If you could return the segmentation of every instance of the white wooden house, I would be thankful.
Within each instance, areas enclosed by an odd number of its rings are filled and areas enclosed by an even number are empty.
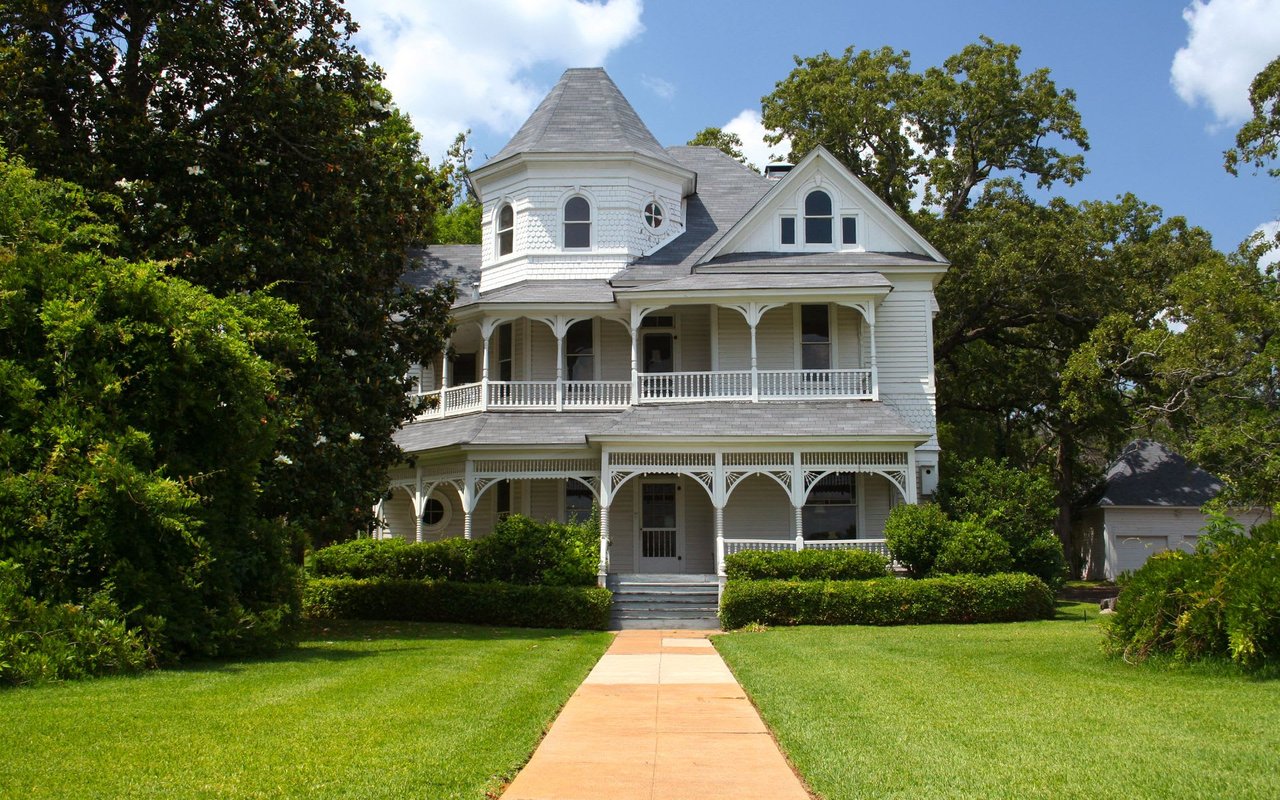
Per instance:
[[[764,178],[712,147],[661,147],[603,69],[570,69],[505,148],[471,175],[483,205],[483,245],[432,247],[418,254],[408,280],[422,285],[448,277],[460,282],[450,358],[422,366],[418,378],[425,409],[395,437],[412,462],[392,471],[389,497],[378,506],[383,535],[416,540],[484,536],[506,512],[564,521],[600,508],[602,573],[722,574],[725,555],[743,549],[863,547],[883,550],[883,524],[892,506],[932,493],[938,477],[932,333],[935,287],[947,268],[946,259],[823,149],[815,150],[787,172]]]

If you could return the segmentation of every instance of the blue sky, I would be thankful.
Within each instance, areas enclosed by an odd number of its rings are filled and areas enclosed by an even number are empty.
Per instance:
[[[712,124],[740,132],[757,164],[764,160],[758,123],[760,99],[794,68],[793,56],[886,46],[909,51],[915,70],[935,65],[983,35],[1021,46],[1023,71],[1047,66],[1059,88],[1072,88],[1090,138],[1089,174],[1078,186],[1054,189],[1073,201],[1110,198],[1127,191],[1210,230],[1219,249],[1231,249],[1261,225],[1280,219],[1280,181],[1265,175],[1232,177],[1222,169],[1222,155],[1247,113],[1247,83],[1262,66],[1280,54],[1280,0],[1219,0],[1183,2],[1077,0],[1068,4],[970,0],[966,2],[797,2],[787,7],[751,0],[612,0],[592,3],[579,0],[349,0],[349,7],[364,29],[357,44],[388,71],[388,86],[423,134],[425,150],[436,160],[459,129],[471,128],[477,164],[497,152],[567,66],[604,66],[662,144],[680,144]]]

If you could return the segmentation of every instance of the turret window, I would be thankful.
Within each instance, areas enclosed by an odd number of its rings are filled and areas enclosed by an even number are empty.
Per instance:
[[[589,248],[591,244],[591,209],[587,200],[579,196],[569,198],[564,207],[564,248]]]
[[[497,228],[498,256],[505,256],[513,253],[514,212],[511,204],[503,204],[499,211]]]

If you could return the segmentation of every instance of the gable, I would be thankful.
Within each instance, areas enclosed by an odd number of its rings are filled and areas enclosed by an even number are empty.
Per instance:
[[[816,148],[788,173],[706,253],[704,261],[736,253],[898,253],[911,254],[946,264],[946,259],[868,188],[823,148]]]

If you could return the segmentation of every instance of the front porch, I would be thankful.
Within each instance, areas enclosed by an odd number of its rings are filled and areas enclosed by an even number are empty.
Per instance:
[[[915,448],[899,444],[896,449],[782,449],[710,447],[660,451],[645,447],[604,446],[599,456],[563,453],[550,456],[475,454],[451,463],[418,466],[393,477],[391,495],[379,504],[380,535],[419,541],[486,535],[503,515],[513,513],[562,521],[588,518],[594,507],[599,519],[602,586],[615,574],[711,574],[723,579],[726,557],[742,550],[863,549],[887,554],[883,536],[884,521],[895,504],[916,501]]]

